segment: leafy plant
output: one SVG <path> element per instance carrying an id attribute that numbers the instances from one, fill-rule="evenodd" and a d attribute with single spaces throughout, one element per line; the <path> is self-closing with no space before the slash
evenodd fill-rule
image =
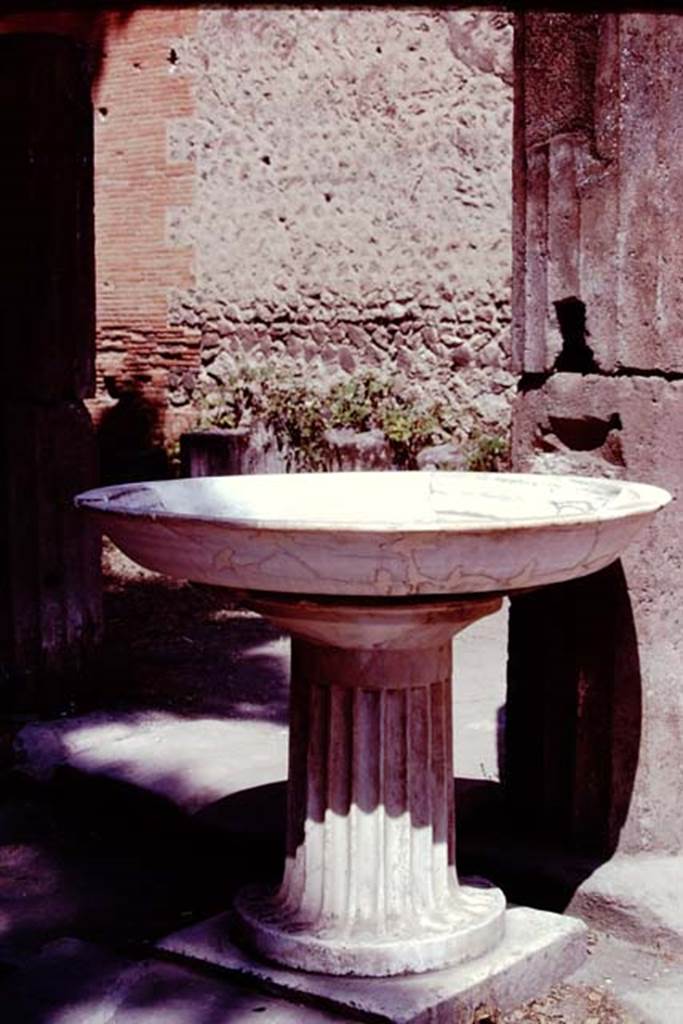
<path id="1" fill-rule="evenodd" d="M 164 446 L 165 451 L 170 474 L 173 478 L 180 475 L 180 442 L 176 440 L 166 442 Z"/>
<path id="2" fill-rule="evenodd" d="M 349 428 L 357 431 L 380 430 L 388 440 L 395 464 L 404 469 L 416 468 L 418 453 L 427 446 L 449 440 L 462 433 L 456 412 L 442 402 L 422 399 L 409 391 L 408 382 L 398 373 L 389 374 L 368 370 L 351 379 L 337 380 L 327 385 L 306 378 L 303 371 L 243 364 L 231 371 L 220 386 L 208 388 L 197 400 L 200 427 L 215 426 L 229 428 L 260 422 L 270 431 L 290 468 L 314 471 L 328 469 L 332 463 L 332 453 L 324 435 L 329 428 Z M 471 438 L 467 458 L 468 469 L 493 471 L 503 466 L 507 458 L 507 443 L 504 438 L 476 432 Z"/>
<path id="3" fill-rule="evenodd" d="M 265 376 L 262 368 L 255 368 L 245 364 L 229 373 L 222 384 L 201 392 L 195 399 L 199 412 L 199 427 L 204 428 L 212 426 L 228 429 L 236 427 L 250 421 L 263 411 L 264 405 L 264 390 Z"/>
<path id="4" fill-rule="evenodd" d="M 509 461 L 509 445 L 506 439 L 499 435 L 491 435 L 476 433 L 470 439 L 467 456 L 467 469 L 471 471 L 494 472 L 498 471 L 502 468 L 507 468 Z"/>
<path id="5" fill-rule="evenodd" d="M 338 381 L 331 387 L 327 400 L 327 404 L 331 427 L 349 427 L 361 431 L 369 430 L 376 426 L 378 413 L 393 397 L 394 385 L 390 378 L 366 370 L 365 373 L 349 380 Z"/>
<path id="6" fill-rule="evenodd" d="M 267 388 L 267 398 L 263 410 L 263 423 L 272 430 L 278 446 L 285 455 L 288 466 L 313 471 L 327 468 L 329 461 L 329 452 L 323 434 L 328 425 L 323 397 L 313 386 L 299 379 L 282 379 Z"/>
<path id="7" fill-rule="evenodd" d="M 380 425 L 391 446 L 395 462 L 400 468 L 417 468 L 417 456 L 422 449 L 439 438 L 440 427 L 437 415 L 433 409 L 411 408 L 407 406 L 393 405 L 380 411 Z"/>

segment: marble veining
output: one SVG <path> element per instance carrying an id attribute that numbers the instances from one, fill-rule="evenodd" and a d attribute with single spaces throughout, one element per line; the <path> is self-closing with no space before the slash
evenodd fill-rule
<path id="1" fill-rule="evenodd" d="M 646 518 L 670 499 L 665 491 L 648 485 L 575 477 L 427 472 L 423 473 L 342 473 L 203 478 L 104 488 L 79 496 L 78 505 L 99 516 L 104 529 L 135 561 L 161 572 L 228 587 L 289 593 L 388 596 L 505 591 L 542 585 L 597 570 L 615 559 Z"/>

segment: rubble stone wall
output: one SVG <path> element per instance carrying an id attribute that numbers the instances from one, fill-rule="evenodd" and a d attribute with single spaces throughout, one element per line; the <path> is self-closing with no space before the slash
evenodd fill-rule
<path id="1" fill-rule="evenodd" d="M 509 14 L 432 7 L 226 6 L 110 9 L 93 16 L 77 11 L 17 14 L 0 18 L 0 31 L 39 31 L 79 37 L 88 44 L 92 58 L 95 143 L 97 291 L 97 397 L 88 403 L 95 419 L 125 420 L 119 398 L 145 412 L 151 436 L 174 435 L 193 422 L 197 384 L 219 383 L 240 360 L 327 379 L 352 375 L 367 367 L 398 368 L 411 383 L 458 408 L 477 409 L 482 421 L 503 432 L 509 423 L 512 31 Z"/>

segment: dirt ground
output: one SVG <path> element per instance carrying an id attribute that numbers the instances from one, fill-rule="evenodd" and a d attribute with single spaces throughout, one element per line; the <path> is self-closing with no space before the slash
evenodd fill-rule
<path id="1" fill-rule="evenodd" d="M 500 1024 L 559 1024 L 638 1024 L 638 1022 L 619 1008 L 610 994 L 588 986 L 571 986 L 565 985 L 556 987 L 543 1000 L 534 1000 L 524 1006 L 500 1018 Z"/>

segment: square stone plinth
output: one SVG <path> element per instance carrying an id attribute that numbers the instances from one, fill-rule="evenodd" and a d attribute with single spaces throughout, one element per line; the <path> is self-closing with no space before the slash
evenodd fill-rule
<path id="1" fill-rule="evenodd" d="M 575 918 L 516 906 L 506 911 L 506 935 L 494 952 L 453 968 L 413 975 L 382 978 L 337 977 L 292 970 L 263 962 L 242 951 L 232 938 L 231 914 L 225 913 L 172 934 L 159 941 L 158 948 L 176 955 L 224 969 L 233 975 L 297 1001 L 314 1002 L 358 1019 L 395 1024 L 470 1024 L 476 1011 L 482 1006 L 491 1011 L 512 1009 L 529 999 L 543 995 L 551 986 L 581 965 L 586 953 L 587 926 Z"/>

